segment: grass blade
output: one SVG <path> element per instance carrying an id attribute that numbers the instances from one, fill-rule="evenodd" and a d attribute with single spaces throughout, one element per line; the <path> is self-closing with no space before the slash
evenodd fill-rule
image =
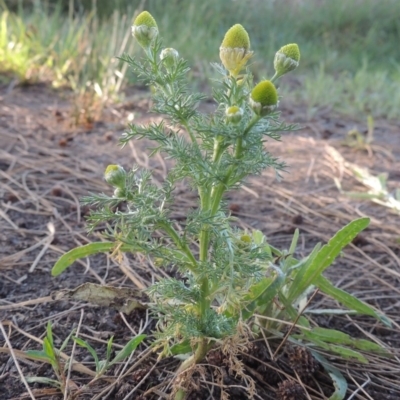
<path id="1" fill-rule="evenodd" d="M 52 361 L 51 357 L 44 351 L 42 350 L 29 350 L 24 352 L 30 359 L 34 359 L 40 361 L 48 363 L 51 363 Z"/>
<path id="2" fill-rule="evenodd" d="M 120 352 L 118 352 L 114 359 L 110 362 L 109 366 L 121 361 L 130 355 L 137 347 L 146 337 L 146 335 L 142 334 L 131 339 L 124 347 Z"/>
<path id="3" fill-rule="evenodd" d="M 110 361 L 112 349 L 113 339 L 114 341 L 114 336 L 111 336 L 107 343 L 106 356 L 106 357 L 105 363 L 108 363 Z"/>
<path id="4" fill-rule="evenodd" d="M 63 342 L 60 348 L 59 347 L 59 352 L 62 352 L 66 347 L 69 341 L 73 335 L 75 331 L 75 328 L 67 337 Z"/>
<path id="5" fill-rule="evenodd" d="M 47 338 L 52 348 L 53 346 L 54 348 L 53 338 L 51 322 L 50 321 L 47 323 L 46 332 Z"/>
<path id="6" fill-rule="evenodd" d="M 31 376 L 27 376 L 26 378 L 25 376 L 26 381 L 30 383 L 41 383 L 47 385 L 53 386 L 57 388 L 60 388 L 61 386 L 60 382 L 59 382 L 56 380 L 44 377 Z"/>
<path id="7" fill-rule="evenodd" d="M 74 336 L 73 339 L 76 343 L 82 347 L 86 348 L 89 351 L 93 358 L 95 362 L 96 368 L 96 372 L 99 372 L 100 370 L 99 364 L 99 360 L 96 352 L 92 346 L 88 343 L 82 339 Z"/>
<path id="8" fill-rule="evenodd" d="M 44 351 L 52 361 L 56 361 L 56 357 L 53 346 L 49 339 L 46 336 L 43 340 L 43 347 Z"/>

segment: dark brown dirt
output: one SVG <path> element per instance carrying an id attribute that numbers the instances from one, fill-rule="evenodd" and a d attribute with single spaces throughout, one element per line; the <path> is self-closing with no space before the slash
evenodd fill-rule
<path id="1" fill-rule="evenodd" d="M 146 142 L 135 143 L 123 149 L 118 148 L 118 139 L 132 114 L 139 123 L 149 121 L 147 95 L 139 91 L 134 92 L 130 99 L 106 109 L 101 120 L 82 127 L 71 126 L 71 110 L 67 99 L 43 86 L 32 86 L 7 92 L 5 87 L 0 93 L 0 321 L 9 342 L 0 331 L 0 400 L 32 398 L 22 382 L 15 361 L 25 377 L 39 376 L 56 379 L 48 364 L 26 359 L 18 351 L 40 349 L 48 321 L 52 322 L 56 345 L 60 346 L 72 329 L 77 328 L 81 337 L 89 341 L 101 357 L 105 357 L 107 340 L 114 335 L 114 353 L 139 331 L 151 334 L 156 325 L 146 311 L 136 310 L 127 316 L 112 309 L 74 302 L 54 301 L 50 295 L 57 291 L 89 282 L 144 289 L 159 272 L 138 255 L 119 265 L 107 256 L 95 256 L 74 265 L 56 279 L 51 277 L 50 270 L 60 255 L 74 247 L 97 239 L 86 234 L 84 218 L 90 210 L 80 205 L 79 198 L 89 192 L 104 192 L 110 189 L 102 180 L 105 165 L 117 162 L 128 167 L 134 163 L 154 169 L 156 179 L 162 180 L 167 166 L 161 158 L 149 159 L 145 153 Z M 400 369 L 400 296 L 400 214 L 388 208 L 364 199 L 346 196 L 345 192 L 367 192 L 366 187 L 356 180 L 352 171 L 353 165 L 368 167 L 373 175 L 388 173 L 389 192 L 400 189 L 400 124 L 376 120 L 375 141 L 367 150 L 343 146 L 346 133 L 355 126 L 361 133 L 367 128 L 361 123 L 341 119 L 327 112 L 310 121 L 303 120 L 303 108 L 286 104 L 282 114 L 287 120 L 303 124 L 304 130 L 283 137 L 283 143 L 269 142 L 270 152 L 285 159 L 289 167 L 282 182 L 277 181 L 272 170 L 252 179 L 240 192 L 230 194 L 227 199 L 232 214 L 238 217 L 240 227 L 261 229 L 275 247 L 287 248 L 296 227 L 301 231 L 299 255 L 306 255 L 318 241 L 325 242 L 346 223 L 359 216 L 371 216 L 371 224 L 327 273 L 336 285 L 358 296 L 386 314 L 394 323 L 392 330 L 368 317 L 320 316 L 313 318 L 320 326 L 339 329 L 356 336 L 372 338 L 385 344 L 396 357 L 390 360 L 371 355 L 368 366 L 331 361 L 346 374 L 349 384 L 348 399 L 400 399 L 398 376 Z M 129 361 L 107 372 L 110 381 L 102 379 L 83 390 L 91 378 L 85 373 L 72 371 L 70 379 L 71 394 L 79 390 L 78 399 L 157 399 L 165 397 L 179 362 L 169 358 L 157 362 L 157 355 L 149 351 L 149 340 L 140 346 Z M 246 373 L 256 384 L 256 399 L 301 399 L 306 385 L 310 399 L 325 399 L 332 393 L 332 382 L 320 366 L 310 361 L 311 375 L 296 377 L 296 357 L 286 349 L 273 362 L 264 341 L 256 341 L 248 352 L 241 355 Z M 233 399 L 247 399 L 249 381 L 241 380 L 231 373 L 225 356 L 217 350 L 212 352 L 192 377 L 193 387 L 189 399 L 221 399 L 221 387 Z M 30 387 L 35 399 L 63 399 L 60 391 L 42 383 L 32 383 Z M 173 214 L 178 222 L 194 202 L 194 194 L 183 187 Z M 76 346 L 73 359 L 94 371 L 94 364 L 87 350 Z M 331 301 L 319 295 L 314 300 L 314 308 L 337 306 Z M 71 356 L 71 341 L 62 352 Z M 269 344 L 275 349 L 279 342 Z M 337 190 L 339 181 L 343 191 Z"/>

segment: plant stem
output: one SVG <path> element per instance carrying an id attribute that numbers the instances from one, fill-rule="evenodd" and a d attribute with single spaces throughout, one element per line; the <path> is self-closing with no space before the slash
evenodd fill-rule
<path id="1" fill-rule="evenodd" d="M 207 338 L 202 338 L 198 345 L 194 354 L 183 362 L 180 366 L 177 371 L 178 374 L 184 371 L 193 365 L 203 360 L 208 351 L 210 347 L 210 346 L 207 342 Z"/>
<path id="2" fill-rule="evenodd" d="M 202 338 L 198 345 L 198 346 L 194 354 L 183 362 L 178 369 L 176 373 L 179 374 L 190 368 L 192 366 L 202 361 L 206 355 L 212 344 L 207 343 L 207 338 Z M 174 400 L 184 400 L 187 394 L 186 390 L 180 389 L 175 395 Z"/>
<path id="3" fill-rule="evenodd" d="M 207 258 L 208 251 L 209 233 L 206 224 L 205 225 L 200 233 L 200 261 L 205 261 Z M 203 212 L 209 210 L 210 204 L 210 200 L 212 200 L 213 194 L 213 189 L 211 189 L 211 194 L 210 191 L 206 191 L 199 189 L 199 193 L 201 200 L 201 208 Z M 218 138 L 215 138 L 214 143 L 213 155 L 212 160 L 214 164 L 218 164 L 223 153 L 222 141 Z"/>
<path id="4" fill-rule="evenodd" d="M 196 149 L 200 155 L 201 153 L 199 147 L 199 146 L 196 139 L 194 134 L 188 122 L 181 122 L 184 127 L 188 133 L 190 137 L 191 141 L 196 148 Z"/>
<path id="5" fill-rule="evenodd" d="M 222 145 L 222 140 L 217 137 L 217 138 L 214 139 L 214 143 L 213 156 L 212 160 L 215 165 L 219 164 L 221 157 L 225 148 Z"/>
<path id="6" fill-rule="evenodd" d="M 274 81 L 280 77 L 280 76 L 276 71 L 274 75 L 270 80 L 273 84 L 274 82 Z"/>
<path id="7" fill-rule="evenodd" d="M 199 260 L 202 261 L 206 261 L 208 252 L 208 232 L 207 225 L 203 223 L 203 226 L 199 236 L 199 243 L 200 249 Z M 209 209 L 209 204 L 210 196 L 209 191 L 206 191 L 199 189 L 201 201 L 201 211 L 205 211 Z"/>
<path id="8" fill-rule="evenodd" d="M 210 211 L 210 217 L 215 216 L 219 208 L 222 197 L 228 186 L 230 180 L 235 170 L 235 165 L 231 165 L 224 179 L 220 183 L 209 190 L 204 190 L 204 188 L 199 188 L 199 193 L 201 204 L 201 210 L 204 212 Z M 182 363 L 177 372 L 180 373 L 191 367 L 193 365 L 200 362 L 206 355 L 210 347 L 205 338 L 202 338 L 198 345 L 194 354 Z M 211 304 L 209 297 L 210 292 L 208 276 L 204 276 L 200 282 L 200 290 L 199 313 L 201 318 L 205 318 L 204 317 Z M 204 223 L 199 236 L 199 244 L 200 248 L 199 261 L 206 262 L 208 257 L 209 237 L 208 224 Z M 250 131 L 253 126 L 259 121 L 260 117 L 254 115 L 244 131 L 242 136 L 237 139 L 236 143 L 234 156 L 237 161 L 241 158 L 243 150 L 243 139 Z M 214 144 L 213 155 L 212 159 L 215 165 L 218 164 L 225 149 L 222 147 L 222 141 L 216 138 Z M 175 396 L 175 400 L 184 400 L 187 394 L 184 389 L 180 389 Z"/>
<path id="9" fill-rule="evenodd" d="M 254 115 L 252 119 L 250 120 L 249 124 L 246 128 L 244 132 L 243 137 L 246 137 L 247 135 L 253 127 L 261 118 L 260 116 Z"/>
<path id="10" fill-rule="evenodd" d="M 175 243 L 186 255 L 193 265 L 193 267 L 189 269 L 194 272 L 197 268 L 197 261 L 193 255 L 193 254 L 186 243 L 182 241 L 179 235 L 174 228 L 167 223 L 165 222 L 159 222 L 159 226 L 168 234 Z"/>
<path id="11" fill-rule="evenodd" d="M 212 201 L 211 216 L 214 216 L 218 210 L 222 197 L 226 189 L 230 179 L 234 171 L 235 167 L 234 165 L 231 165 L 225 177 L 221 183 L 214 189 L 211 195 Z M 239 136 L 236 143 L 235 154 L 235 158 L 238 160 L 241 156 L 243 148 L 243 138 Z M 248 130 L 246 129 L 245 133 Z"/>

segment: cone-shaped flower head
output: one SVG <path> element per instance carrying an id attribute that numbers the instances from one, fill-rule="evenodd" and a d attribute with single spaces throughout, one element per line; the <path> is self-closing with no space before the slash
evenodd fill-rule
<path id="1" fill-rule="evenodd" d="M 167 68 L 172 68 L 177 62 L 179 58 L 179 54 L 178 51 L 172 48 L 166 48 L 162 50 L 160 54 L 160 58 L 163 62 Z"/>
<path id="2" fill-rule="evenodd" d="M 264 80 L 257 84 L 253 89 L 250 95 L 249 103 L 251 107 L 256 114 L 260 116 L 264 116 L 268 114 L 274 110 L 277 106 L 278 102 L 278 96 L 277 91 L 273 83 L 268 80 Z"/>
<path id="3" fill-rule="evenodd" d="M 274 61 L 274 65 L 277 76 L 281 76 L 293 70 L 298 67 L 300 59 L 300 52 L 299 48 L 297 44 L 289 44 L 284 46 L 276 53 Z"/>
<path id="4" fill-rule="evenodd" d="M 146 49 L 150 46 L 151 42 L 155 39 L 158 34 L 158 29 L 157 24 L 155 20 L 149 12 L 144 11 L 138 15 L 134 21 L 132 28 L 132 33 L 142 47 Z"/>
<path id="5" fill-rule="evenodd" d="M 226 118 L 229 123 L 235 124 L 239 123 L 242 118 L 244 112 L 242 111 L 244 110 L 236 106 L 230 106 L 232 107 L 228 107 L 225 111 Z"/>
<path id="6" fill-rule="evenodd" d="M 105 171 L 104 176 L 105 179 L 107 183 L 117 188 L 121 189 L 125 189 L 126 183 L 126 173 L 123 167 L 119 165 L 108 165 L 108 166 Z"/>
<path id="7" fill-rule="evenodd" d="M 224 66 L 232 76 L 236 77 L 245 66 L 247 62 L 253 54 L 250 50 L 250 40 L 247 32 L 242 25 L 236 24 L 229 29 L 226 34 L 220 47 L 220 58 Z"/>

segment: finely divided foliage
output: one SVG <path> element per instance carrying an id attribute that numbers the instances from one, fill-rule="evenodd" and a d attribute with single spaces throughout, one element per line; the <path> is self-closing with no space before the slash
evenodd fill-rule
<path id="1" fill-rule="evenodd" d="M 311 325 L 305 313 L 312 294 L 321 291 L 335 298 L 351 311 L 367 314 L 389 323 L 383 316 L 352 296 L 336 288 L 321 274 L 360 231 L 368 226 L 369 220 L 364 218 L 354 221 L 341 230 L 324 246 L 317 245 L 309 256 L 299 260 L 294 257 L 298 236 L 296 231 L 289 252 L 274 249 L 260 231 L 246 232 L 237 228 L 223 200 L 224 193 L 239 188 L 248 176 L 260 174 L 267 167 L 274 168 L 278 176 L 286 165 L 268 152 L 268 140 L 280 140 L 280 132 L 296 130 L 296 126 L 279 121 L 277 90 L 274 81 L 297 66 L 301 56 L 297 46 L 293 43 L 279 50 L 274 62 L 275 74 L 272 78 L 255 84 L 246 64 L 252 55 L 248 34 L 240 24 L 227 32 L 220 50 L 221 64 L 214 65 L 219 77 L 212 92 L 216 105 L 214 113 L 204 114 L 198 111 L 199 102 L 206 96 L 190 91 L 187 79 L 189 67 L 174 48 L 163 48 L 156 21 L 147 13 L 138 16 L 131 31 L 145 51 L 145 58 L 141 60 L 125 55 L 121 58 L 130 65 L 139 79 L 151 87 L 153 95 L 153 112 L 163 115 L 163 122 L 141 126 L 132 124 L 120 140 L 123 146 L 131 140 L 146 138 L 156 143 L 152 154 L 159 153 L 175 161 L 161 188 L 153 183 L 151 172 L 134 168 L 128 172 L 115 164 L 106 168 L 105 179 L 115 190 L 109 194 L 91 194 L 82 201 L 97 207 L 88 219 L 90 230 L 106 221 L 108 229 L 103 233 L 111 242 L 90 245 L 72 250 L 61 258 L 53 268 L 53 275 L 58 275 L 77 258 L 103 251 L 143 252 L 162 268 L 173 266 L 178 269 L 181 279 L 169 278 L 160 280 L 148 288 L 154 316 L 159 322 L 153 345 L 164 355 L 189 353 L 178 372 L 182 372 L 202 361 L 212 347 L 226 343 L 248 343 L 250 336 L 274 336 L 299 345 L 314 344 L 313 349 L 320 348 L 333 352 L 344 358 L 366 359 L 357 350 L 382 351 L 380 347 L 368 341 L 358 342 L 334 330 L 319 330 Z M 170 205 L 175 201 L 174 187 L 183 179 L 198 195 L 198 208 L 189 212 L 180 232 L 176 230 L 170 214 Z M 315 353 L 335 382 L 336 390 L 332 398 L 343 398 L 347 386 L 339 371 L 331 367 L 325 358 Z M 176 391 L 176 400 L 186 396 L 185 385 L 181 381 Z M 288 323 L 297 326 L 296 334 L 283 333 Z M 229 352 L 232 365 L 238 365 L 234 351 Z"/>

